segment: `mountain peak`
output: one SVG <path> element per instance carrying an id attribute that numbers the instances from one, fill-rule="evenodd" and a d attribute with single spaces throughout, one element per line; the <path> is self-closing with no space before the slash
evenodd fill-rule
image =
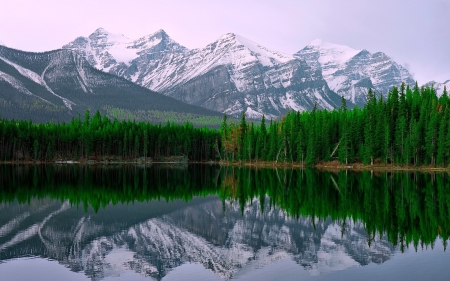
<path id="1" fill-rule="evenodd" d="M 273 64 L 273 60 L 284 63 L 293 59 L 291 55 L 284 54 L 277 51 L 271 50 L 251 40 L 239 35 L 235 33 L 226 33 L 219 38 L 218 42 L 222 42 L 219 44 L 225 44 L 227 45 L 231 43 L 232 46 L 243 46 L 256 56 L 260 60 L 263 65 L 269 66 Z"/>
<path id="2" fill-rule="evenodd" d="M 368 51 L 354 49 L 346 45 L 342 45 L 326 42 L 320 39 L 317 39 L 312 41 L 302 50 L 296 53 L 300 55 L 305 51 L 309 52 L 313 51 L 318 53 L 320 62 L 332 62 L 335 64 L 339 64 L 343 63 L 347 61 L 359 53 L 363 54 Z"/>
<path id="3" fill-rule="evenodd" d="M 103 28 L 99 27 L 101 28 L 96 29 L 89 37 L 90 39 L 95 40 L 100 40 L 103 42 L 107 42 L 126 43 L 130 41 L 130 40 L 122 34 L 114 34 L 109 32 Z"/>
<path id="4" fill-rule="evenodd" d="M 99 28 L 98 28 L 92 33 L 95 34 L 103 34 L 107 33 L 105 34 L 109 33 L 108 31 L 101 27 Z"/>
<path id="5" fill-rule="evenodd" d="M 331 43 L 324 41 L 321 39 L 315 39 L 308 44 L 308 46 L 312 46 L 317 47 L 324 49 L 335 49 L 345 51 L 349 51 L 356 52 L 355 54 L 363 50 L 360 50 L 354 49 L 346 45 L 342 45 L 333 43 Z"/>
<path id="6" fill-rule="evenodd" d="M 163 29 L 160 29 L 155 32 L 149 35 L 144 36 L 132 42 L 131 43 L 132 48 L 143 50 L 149 50 L 159 45 L 164 48 L 170 49 L 170 50 L 178 52 L 184 52 L 188 50 L 187 48 L 181 45 L 172 39 Z"/>
<path id="7" fill-rule="evenodd" d="M 168 36 L 168 34 L 164 31 L 166 30 L 160 29 L 158 30 L 152 34 L 152 36 L 159 35 Z"/>
<path id="8" fill-rule="evenodd" d="M 236 35 L 237 34 L 233 33 L 229 32 L 231 33 L 227 33 L 219 37 L 218 41 L 230 40 L 234 40 L 236 39 Z"/>
<path id="9" fill-rule="evenodd" d="M 0 46 L 6 46 L 1 40 L 0 42 Z"/>

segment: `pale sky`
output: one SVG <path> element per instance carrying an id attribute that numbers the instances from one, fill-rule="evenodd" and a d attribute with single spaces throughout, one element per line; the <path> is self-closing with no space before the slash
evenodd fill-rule
<path id="1" fill-rule="evenodd" d="M 382 51 L 410 70 L 420 85 L 432 80 L 442 82 L 450 78 L 450 0 L 272 0 L 178 0 L 129 0 L 125 1 L 109 0 L 79 0 L 75 1 L 55 0 L 0 0 L 0 41 L 9 47 L 29 51 L 46 51 L 56 49 L 80 36 L 88 36 L 97 28 L 102 27 L 112 33 L 120 33 L 133 40 L 163 28 L 177 42 L 191 49 L 204 47 L 226 33 L 233 32 L 269 48 L 292 55 L 316 38 L 333 43 L 346 45 L 356 49 L 366 49 L 371 52 Z"/>

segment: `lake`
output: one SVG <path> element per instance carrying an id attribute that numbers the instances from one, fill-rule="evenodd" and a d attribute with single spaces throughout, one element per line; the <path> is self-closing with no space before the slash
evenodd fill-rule
<path id="1" fill-rule="evenodd" d="M 151 166 L 13 165 L 0 165 L 0 280 L 9 280 L 250 280 L 450 280 L 450 255 L 446 250 L 450 233 L 450 178 L 448 173 L 319 171 L 314 169 L 254 169 L 208 165 L 188 165 L 172 166 L 157 164 Z"/>

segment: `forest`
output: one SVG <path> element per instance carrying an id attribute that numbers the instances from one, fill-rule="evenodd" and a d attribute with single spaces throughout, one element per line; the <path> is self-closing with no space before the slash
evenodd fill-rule
<path id="1" fill-rule="evenodd" d="M 158 160 L 168 156 L 184 156 L 194 162 L 204 161 L 251 162 L 297 163 L 307 165 L 337 160 L 341 163 L 388 164 L 447 167 L 450 162 L 450 102 L 446 88 L 439 98 L 433 87 L 418 87 L 417 82 L 413 89 L 403 83 L 400 87 L 393 87 L 386 97 L 369 89 L 366 104 L 363 108 L 348 109 L 343 97 L 341 107 L 333 110 L 290 111 L 284 116 L 276 120 L 266 121 L 264 115 L 260 121 L 246 120 L 244 112 L 240 121 L 230 121 L 224 116 L 220 129 L 198 128 L 187 122 L 183 126 L 168 122 L 164 125 L 145 122 L 111 120 L 97 112 L 93 115 L 87 110 L 83 117 L 72 118 L 71 122 L 37 124 L 22 120 L 0 120 L 0 161 L 34 161 L 49 162 L 57 160 L 101 159 L 107 157 L 114 157 L 125 161 L 142 157 Z"/>
<path id="2" fill-rule="evenodd" d="M 433 165 L 446 166 L 450 163 L 450 106 L 447 88 L 439 98 L 433 87 L 418 87 L 417 82 L 413 89 L 403 83 L 400 88 L 394 86 L 385 98 L 369 89 L 365 108 L 354 108 L 348 111 L 344 97 L 340 108 L 332 110 L 316 110 L 300 112 L 291 111 L 278 121 L 271 120 L 268 125 L 263 117 L 258 127 L 247 123 L 243 114 L 239 124 L 223 124 L 221 128 L 222 158 L 227 160 L 293 162 L 311 165 L 321 162 L 336 160 L 346 164 L 360 162 L 367 164 Z"/>

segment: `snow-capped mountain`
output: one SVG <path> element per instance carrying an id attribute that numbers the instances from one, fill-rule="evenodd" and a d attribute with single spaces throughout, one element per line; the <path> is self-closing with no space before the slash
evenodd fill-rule
<path id="1" fill-rule="evenodd" d="M 340 98 L 330 90 L 319 73 L 314 72 L 305 62 L 288 55 L 273 51 L 238 35 L 230 33 L 224 35 L 214 42 L 201 49 L 197 49 L 162 60 L 156 68 L 146 72 L 139 81 L 142 85 L 188 103 L 197 105 L 232 115 L 238 115 L 245 110 L 248 117 L 259 118 L 263 114 L 273 117 L 282 115 L 287 109 L 301 110 L 312 109 L 316 103 L 317 107 L 331 109 L 336 106 L 340 105 Z"/>
<path id="2" fill-rule="evenodd" d="M 92 111 L 99 110 L 104 114 L 108 114 L 107 108 L 119 108 L 133 112 L 140 110 L 146 111 L 150 110 L 167 111 L 220 117 L 219 113 L 202 108 L 186 104 L 139 86 L 123 78 L 100 71 L 91 66 L 85 58 L 70 50 L 65 49 L 42 53 L 25 52 L 0 46 L 0 109 L 3 118 L 30 119 L 40 122 L 55 120 L 68 121 L 73 116 L 84 113 L 87 108 Z M 164 123 L 167 120 L 159 120 Z"/>
<path id="3" fill-rule="evenodd" d="M 122 36 L 113 36 L 101 29 L 93 33 L 88 39 L 80 38 L 63 47 L 73 49 L 85 56 L 91 64 L 98 68 L 124 77 L 145 87 L 188 103 L 233 115 L 238 115 L 244 110 L 249 117 L 259 118 L 263 114 L 273 117 L 279 116 L 289 109 L 300 110 L 311 109 L 315 106 L 329 109 L 340 106 L 340 98 L 329 89 L 320 72 L 315 71 L 303 61 L 292 56 L 271 50 L 241 36 L 231 33 L 223 35 L 219 39 L 203 48 L 188 51 L 166 36 L 173 45 L 167 44 L 149 57 L 147 47 L 143 47 L 142 52 L 137 59 L 130 56 L 120 62 L 107 50 L 124 48 L 128 51 L 139 44 L 126 44 Z M 93 41 L 110 42 L 108 43 L 91 45 Z"/>
<path id="4" fill-rule="evenodd" d="M 434 87 L 438 96 L 440 96 L 443 94 L 444 88 L 445 86 L 447 90 L 447 94 L 450 90 L 450 79 L 442 83 L 434 81 L 431 81 L 425 84 L 424 86 Z"/>
<path id="5" fill-rule="evenodd" d="M 79 37 L 62 48 L 66 49 L 70 49 L 75 51 L 86 58 L 92 66 L 100 70 L 121 76 L 123 76 L 129 80 L 136 82 L 136 73 L 143 71 L 138 68 L 145 67 L 162 58 L 166 53 L 182 53 L 188 50 L 185 47 L 178 44 L 169 37 L 164 30 L 160 30 L 150 35 L 148 35 L 136 40 L 131 40 L 121 34 L 114 34 L 109 32 L 102 28 L 100 28 L 87 37 Z"/>
<path id="6" fill-rule="evenodd" d="M 6 46 L 1 40 L 0 41 L 0 46 Z"/>
<path id="7" fill-rule="evenodd" d="M 0 261 L 30 255 L 54 259 L 74 271 L 83 272 L 94 281 L 120 274 L 128 270 L 160 280 L 176 267 L 189 262 L 200 264 L 222 278 L 228 279 L 238 275 L 244 275 L 251 270 L 257 270 L 282 259 L 292 259 L 312 275 L 375 263 L 382 263 L 390 258 L 395 249 L 383 237 L 368 245 L 364 223 L 347 220 L 345 224 L 308 217 L 292 218 L 278 208 L 270 208 L 270 200 L 266 200 L 263 208 L 258 198 L 244 205 L 243 214 L 237 202 L 225 201 L 225 214 L 222 201 L 216 197 L 204 198 L 195 198 L 193 202 L 184 204 L 174 203 L 171 208 L 155 216 L 155 210 L 167 208 L 166 203 L 156 201 L 151 204 L 138 204 L 131 206 L 110 206 L 99 214 L 86 214 L 65 202 L 47 200 L 33 201 L 30 207 L 19 206 L 3 207 L 8 215 L 17 214 L 0 227 Z M 156 205 L 152 212 L 151 205 Z"/>
<path id="8" fill-rule="evenodd" d="M 314 40 L 307 46 L 295 54 L 294 56 L 305 60 L 313 68 L 321 72 L 329 87 L 340 96 L 358 105 L 363 105 L 366 101 L 366 97 L 368 88 L 373 88 L 376 93 L 387 96 L 388 91 L 394 86 L 398 86 L 403 82 L 412 86 L 414 82 L 412 75 L 402 66 L 398 64 L 385 54 L 381 52 L 372 54 L 366 50 L 357 50 L 346 46 L 325 42 L 321 40 Z"/>
<path id="9" fill-rule="evenodd" d="M 315 40 L 294 55 L 287 55 L 267 48 L 234 33 L 226 34 L 204 48 L 189 50 L 174 41 L 162 30 L 134 41 L 120 35 L 114 35 L 102 29 L 98 29 L 88 37 L 81 37 L 62 47 L 74 50 L 85 57 L 96 68 L 125 78 L 147 88 L 188 103 L 236 116 L 245 111 L 248 117 L 259 118 L 263 114 L 269 117 L 277 117 L 289 110 L 308 110 L 314 107 L 330 109 L 341 106 L 341 96 L 347 99 L 350 107 L 354 104 L 363 105 L 369 88 L 373 88 L 377 93 L 386 95 L 393 86 L 398 86 L 403 82 L 413 85 L 414 81 L 409 71 L 381 52 L 372 54 L 366 50 L 358 50 L 345 46 Z"/>

